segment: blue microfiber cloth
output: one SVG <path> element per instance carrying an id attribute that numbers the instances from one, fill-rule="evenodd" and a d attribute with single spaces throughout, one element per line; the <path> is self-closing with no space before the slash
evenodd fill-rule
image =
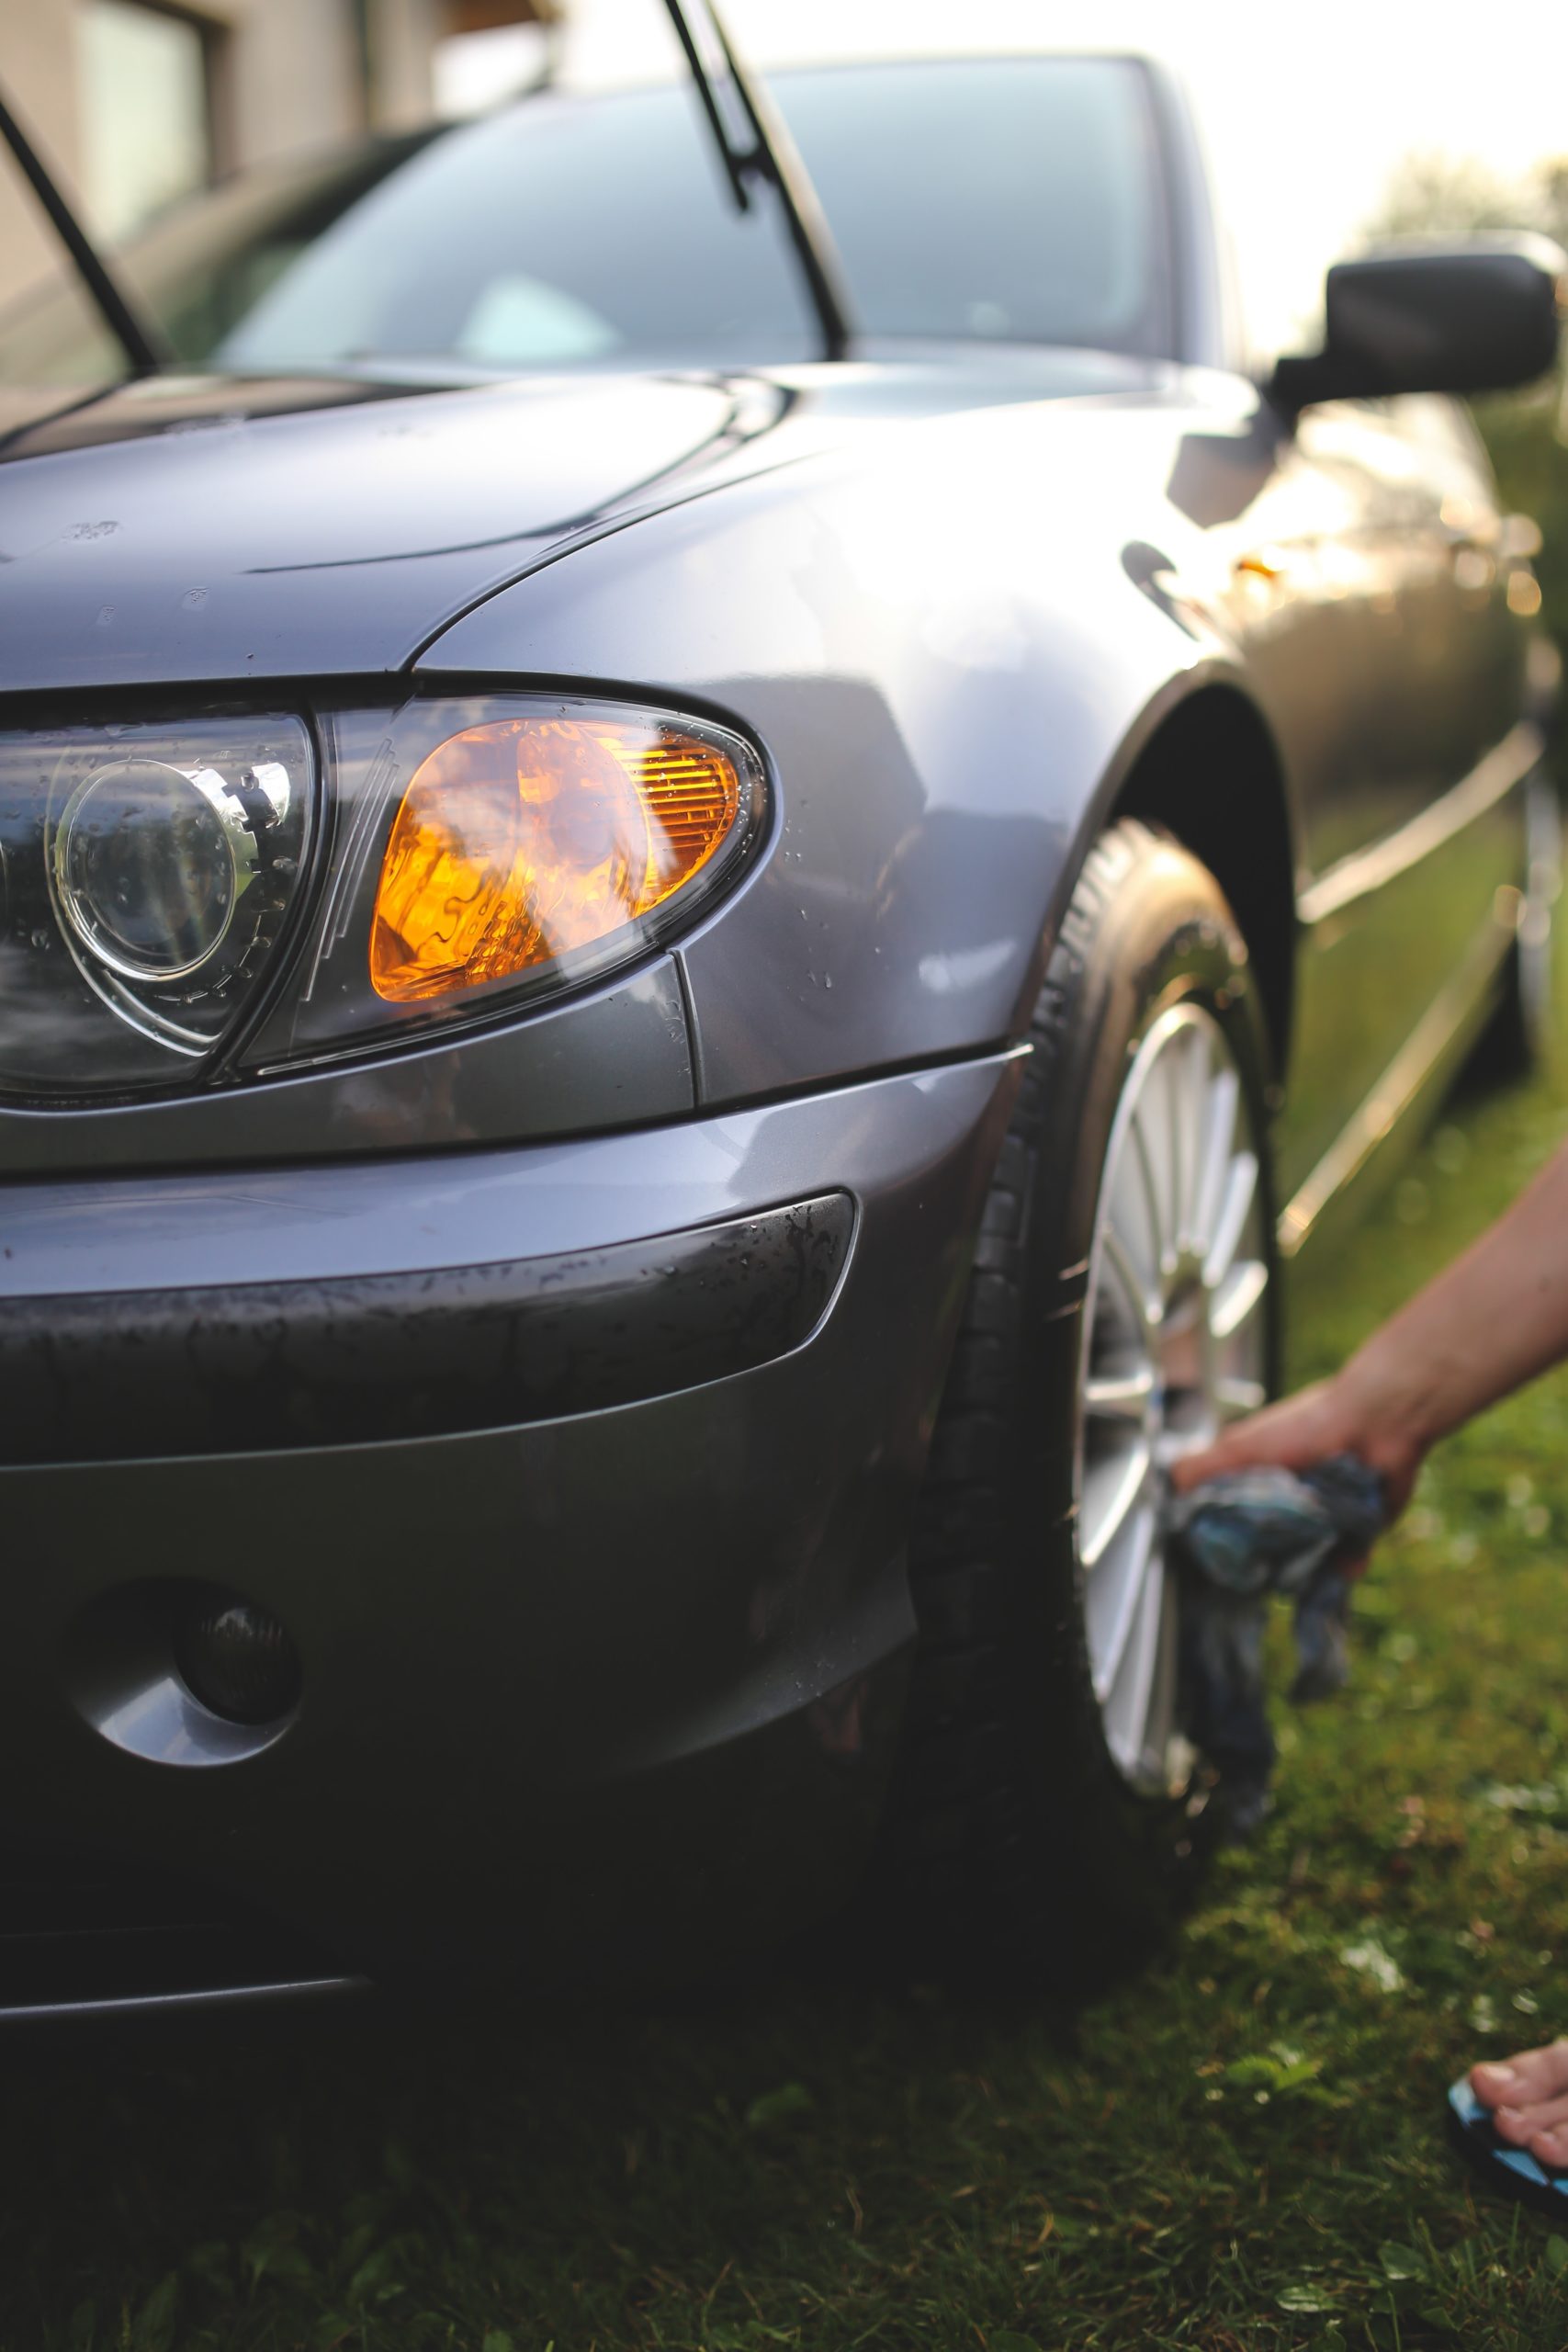
<path id="1" fill-rule="evenodd" d="M 1266 1597 L 1276 1591 L 1293 1600 L 1297 1669 L 1289 1696 L 1299 1704 L 1342 1689 L 1348 1676 L 1348 1566 L 1363 1555 L 1388 1521 L 1384 1481 L 1356 1456 L 1345 1453 L 1298 1473 L 1270 1466 L 1231 1473 L 1167 1499 L 1164 1524 L 1172 1559 L 1185 1577 L 1182 1657 L 1190 1727 L 1199 1746 L 1220 1770 L 1232 1826 L 1238 1835 L 1254 1828 L 1266 1813 L 1276 1749 L 1268 1717 L 1262 1657 Z"/>

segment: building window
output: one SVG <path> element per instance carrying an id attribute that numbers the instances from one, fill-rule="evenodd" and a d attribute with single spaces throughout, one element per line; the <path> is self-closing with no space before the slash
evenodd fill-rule
<path id="1" fill-rule="evenodd" d="M 82 178 L 87 214 L 96 232 L 111 240 L 123 237 L 165 206 L 209 183 L 213 170 L 208 34 L 191 19 L 138 0 L 79 0 L 77 25 L 81 97 Z"/>
<path id="2" fill-rule="evenodd" d="M 564 0 L 445 0 L 445 37 L 436 40 L 432 57 L 433 96 L 437 117 L 451 119 L 482 111 L 550 78 L 565 9 Z"/>

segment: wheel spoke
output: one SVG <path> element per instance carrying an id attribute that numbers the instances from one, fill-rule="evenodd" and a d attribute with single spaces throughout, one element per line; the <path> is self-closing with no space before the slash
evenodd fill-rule
<path id="1" fill-rule="evenodd" d="M 1186 1156 L 1183 1134 L 1183 1091 L 1180 1068 L 1181 1048 L 1179 1038 L 1156 1065 L 1156 1071 L 1163 1080 L 1169 1166 L 1170 1213 L 1168 1221 L 1172 1246 L 1172 1262 L 1180 1250 L 1183 1235 L 1183 1212 Z"/>
<path id="2" fill-rule="evenodd" d="M 1210 1043 L 1204 1031 L 1193 1027 L 1179 1043 L 1174 1061 L 1172 1091 L 1179 1141 L 1177 1238 L 1179 1251 L 1195 1245 L 1201 1196 L 1206 1167 L 1207 1115 L 1211 1088 Z"/>
<path id="3" fill-rule="evenodd" d="M 1250 1150 L 1237 1153 L 1232 1161 L 1203 1272 L 1204 1283 L 1212 1291 L 1217 1291 L 1230 1272 L 1258 1192 L 1258 1162 Z"/>
<path id="4" fill-rule="evenodd" d="M 1097 1696 L 1102 1706 L 1110 1700 L 1124 1665 L 1148 1582 L 1164 1573 L 1156 1553 L 1156 1516 L 1152 1503 L 1144 1505 L 1128 1523 L 1123 1541 L 1107 1560 L 1104 1571 L 1089 1586 L 1087 1603 L 1090 1660 Z"/>
<path id="5" fill-rule="evenodd" d="M 1159 1656 L 1161 1621 L 1164 1614 L 1165 1583 L 1163 1561 L 1151 1544 L 1105 1704 L 1107 1736 L 1113 1754 L 1125 1770 L 1135 1773 L 1144 1763 L 1149 1733 L 1150 1704 Z"/>
<path id="6" fill-rule="evenodd" d="M 1262 1261 L 1247 1259 L 1233 1266 L 1215 1293 L 1211 1312 L 1211 1329 L 1216 1341 L 1233 1337 L 1257 1310 L 1268 1286 L 1268 1267 Z"/>
<path id="7" fill-rule="evenodd" d="M 1122 1148 L 1108 1170 L 1105 1184 L 1104 1220 L 1115 1227 L 1130 1258 L 1136 1263 L 1144 1287 L 1150 1292 L 1157 1290 L 1160 1281 L 1160 1243 L 1134 1149 Z"/>
<path id="8" fill-rule="evenodd" d="M 1201 1161 L 1201 1174 L 1191 1234 L 1194 1249 L 1206 1257 L 1213 1250 L 1218 1235 L 1220 1216 L 1233 1165 L 1239 1086 L 1235 1071 L 1224 1068 L 1212 1079 Z"/>
<path id="9" fill-rule="evenodd" d="M 1147 1138 L 1139 1117 L 1135 1113 L 1130 1123 L 1130 1136 L 1140 1176 L 1140 1182 L 1154 1251 L 1154 1268 L 1156 1274 L 1174 1262 L 1174 1241 L 1168 1235 L 1159 1185 Z"/>
<path id="10" fill-rule="evenodd" d="M 1133 1770 L 1166 1796 L 1179 1792 L 1190 1781 L 1197 1754 L 1178 1728 L 1178 1709 L 1180 1682 L 1180 1597 L 1175 1579 L 1165 1571 L 1163 1556 L 1158 1582 L 1160 1594 L 1153 1676 L 1139 1736 L 1139 1757 Z"/>
<path id="11" fill-rule="evenodd" d="M 1141 1435 L 1134 1442 L 1085 1469 L 1079 1513 L 1079 1555 L 1086 1571 L 1094 1571 L 1112 1547 L 1145 1488 L 1152 1465 L 1152 1448 Z"/>
<path id="12" fill-rule="evenodd" d="M 1091 1254 L 1093 1283 L 1082 1335 L 1077 1532 L 1089 1658 L 1110 1753 L 1135 1787 L 1169 1790 L 1180 1737 L 1179 1650 L 1181 1594 L 1166 1572 L 1160 1538 L 1156 1461 L 1265 1402 L 1267 1260 L 1259 1166 L 1245 1090 L 1220 1024 L 1201 1003 L 1179 1002 L 1159 1015 L 1137 1046 L 1111 1130 Z"/>
<path id="13" fill-rule="evenodd" d="M 1146 1344 L 1151 1340 L 1158 1317 L 1158 1302 L 1148 1294 L 1122 1238 L 1113 1226 L 1108 1224 L 1103 1229 L 1102 1241 L 1105 1263 L 1112 1272 L 1136 1322 L 1141 1340 Z"/>
<path id="14" fill-rule="evenodd" d="M 1084 1385 L 1084 1409 L 1087 1414 L 1095 1418 L 1143 1426 L 1155 1386 L 1153 1371 L 1146 1365 L 1130 1373 L 1092 1374 Z"/>

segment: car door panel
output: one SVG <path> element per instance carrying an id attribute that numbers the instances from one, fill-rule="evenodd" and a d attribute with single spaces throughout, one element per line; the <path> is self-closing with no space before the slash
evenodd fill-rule
<path id="1" fill-rule="evenodd" d="M 1321 481 L 1337 483 L 1352 513 L 1340 531 L 1299 552 L 1343 623 L 1339 642 L 1349 669 L 1339 694 L 1351 720 L 1337 740 L 1338 757 L 1301 778 L 1300 960 L 1291 1098 L 1281 1136 L 1281 1184 L 1287 1195 L 1321 1161 L 1444 992 L 1473 996 L 1495 958 L 1494 906 L 1520 870 L 1520 780 L 1534 757 L 1528 739 L 1508 739 L 1521 711 L 1523 645 L 1508 614 L 1495 555 L 1499 522 L 1483 460 L 1451 421 L 1448 403 L 1403 402 L 1383 413 L 1343 406 L 1304 417 L 1297 437 L 1301 461 Z"/>

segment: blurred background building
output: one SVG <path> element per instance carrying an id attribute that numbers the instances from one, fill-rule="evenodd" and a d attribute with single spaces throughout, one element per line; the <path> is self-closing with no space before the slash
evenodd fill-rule
<path id="1" fill-rule="evenodd" d="M 176 9 L 155 0 L 15 0 L 0 32 L 0 72 L 6 94 L 51 168 L 95 234 L 115 242 L 169 204 L 236 170 L 373 131 L 409 129 L 438 114 L 462 113 L 502 81 L 517 82 L 547 66 L 562 0 L 190 0 Z M 56 260 L 47 232 L 23 213 L 0 242 L 0 300 Z"/>
<path id="2" fill-rule="evenodd" d="M 1559 0 L 1511 0 L 1507 10 L 1433 16 L 1414 37 L 1408 10 L 1356 0 L 1316 0 L 1309 14 L 1259 10 L 1255 0 L 1196 0 L 1184 10 L 1149 0 L 723 0 L 742 46 L 758 64 L 901 50 L 1156 47 L 1188 73 L 1205 118 L 1257 335 L 1272 348 L 1310 330 L 1325 266 L 1389 213 L 1410 209 L 1411 158 L 1425 168 L 1432 225 L 1459 225 L 1483 212 L 1556 222 L 1529 180 L 1531 167 L 1568 147 L 1568 12 Z M 549 72 L 581 85 L 681 71 L 662 0 L 0 0 L 0 84 L 93 233 L 112 244 L 169 203 L 238 169 L 484 108 Z M 0 302 L 59 259 L 0 156 Z"/>
<path id="3" fill-rule="evenodd" d="M 1568 175 L 1553 162 L 1568 145 L 1568 12 L 1560 0 L 1516 0 L 1494 19 L 1444 17 L 1414 40 L 1406 11 L 1355 0 L 1316 0 L 1308 18 L 1258 11 L 1255 0 L 1200 0 L 1178 12 L 1165 0 L 722 0 L 743 50 L 760 66 L 859 53 L 1153 48 L 1187 74 L 1203 117 L 1258 350 L 1277 350 L 1313 332 L 1325 265 L 1386 226 L 1459 227 L 1504 219 L 1560 232 L 1568 221 Z M 661 0 L 0 0 L 0 85 L 91 233 L 112 246 L 167 206 L 236 171 L 479 111 L 546 77 L 580 88 L 683 72 Z M 5 155 L 0 153 L 0 302 L 62 261 Z"/>

